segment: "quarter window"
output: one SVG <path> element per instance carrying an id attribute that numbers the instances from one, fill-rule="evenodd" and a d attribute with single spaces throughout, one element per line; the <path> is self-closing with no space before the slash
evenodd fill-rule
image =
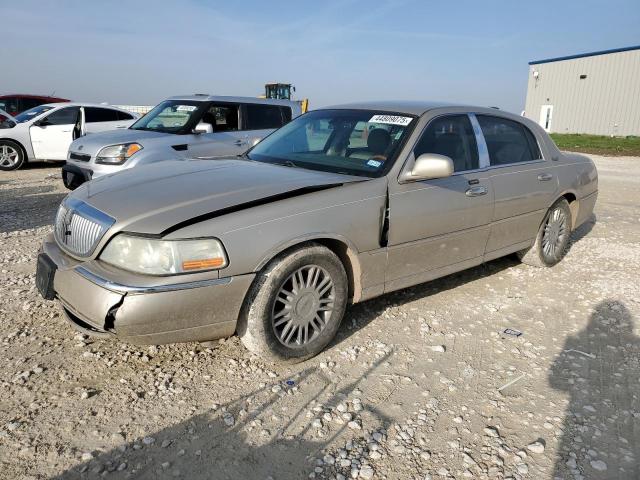
<path id="1" fill-rule="evenodd" d="M 481 115 L 476 115 L 482 130 L 488 149 L 491 165 L 505 165 L 515 163 L 525 162 L 542 158 L 541 154 L 534 136 L 525 126 L 518 122 L 503 118 Z"/>
<path id="2" fill-rule="evenodd" d="M 414 154 L 416 158 L 421 154 L 432 153 L 447 156 L 453 160 L 455 172 L 479 169 L 479 159 L 477 145 L 471 123 L 467 115 L 452 115 L 437 118 L 430 122 L 419 141 L 414 150 Z"/>
<path id="3" fill-rule="evenodd" d="M 88 123 L 111 122 L 118 121 L 118 111 L 110 109 L 93 107 L 85 107 L 85 121 Z"/>
<path id="4" fill-rule="evenodd" d="M 57 110 L 46 117 L 47 125 L 71 125 L 76 123 L 78 117 L 79 107 L 68 107 Z"/>
<path id="5" fill-rule="evenodd" d="M 280 108 L 278 106 L 268 105 L 261 105 L 249 104 L 246 105 L 247 119 L 247 130 L 273 129 L 280 128 L 283 124 L 283 119 Z"/>

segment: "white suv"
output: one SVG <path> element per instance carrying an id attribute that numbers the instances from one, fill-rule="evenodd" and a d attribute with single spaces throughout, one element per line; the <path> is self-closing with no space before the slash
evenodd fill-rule
<path id="1" fill-rule="evenodd" d="M 163 161 L 190 158 L 240 155 L 275 129 L 279 128 L 301 113 L 299 104 L 291 101 L 254 98 L 199 95 L 172 97 L 162 102 L 127 129 L 79 138 L 71 144 L 66 164 L 63 168 L 63 178 L 65 186 L 72 190 L 88 180 L 136 166 Z"/>

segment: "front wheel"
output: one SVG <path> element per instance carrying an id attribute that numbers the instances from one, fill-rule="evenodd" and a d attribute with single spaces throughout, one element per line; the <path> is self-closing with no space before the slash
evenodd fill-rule
<path id="1" fill-rule="evenodd" d="M 17 143 L 10 140 L 0 140 L 0 170 L 5 171 L 11 171 L 19 168 L 25 163 L 25 157 L 21 147 Z"/>
<path id="2" fill-rule="evenodd" d="M 570 238 L 572 221 L 570 208 L 566 199 L 559 199 L 547 212 L 538 232 L 533 246 L 518 253 L 520 258 L 523 263 L 534 266 L 547 267 L 555 266 L 565 255 L 568 249 Z"/>
<path id="3" fill-rule="evenodd" d="M 307 243 L 272 261 L 258 275 L 248 295 L 238 326 L 238 334 L 248 350 L 271 361 L 299 362 L 314 356 L 323 350 L 336 335 L 345 311 L 348 295 L 348 284 L 346 272 L 339 258 L 330 250 L 319 244 Z"/>

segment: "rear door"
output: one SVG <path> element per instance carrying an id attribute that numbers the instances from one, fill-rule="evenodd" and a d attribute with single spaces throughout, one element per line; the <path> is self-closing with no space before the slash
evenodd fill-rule
<path id="1" fill-rule="evenodd" d="M 487 246 L 487 259 L 495 258 L 533 239 L 547 210 L 554 198 L 558 189 L 558 178 L 552 161 L 544 158 L 535 135 L 523 124 L 517 121 L 498 116 L 478 114 L 476 118 L 482 130 L 489 154 L 490 167 L 488 171 L 495 197 L 495 207 L 491 231 Z"/>
<path id="2" fill-rule="evenodd" d="M 286 123 L 291 120 L 291 108 L 277 105 L 247 104 L 244 107 L 244 121 L 243 130 L 248 144 L 247 148 L 253 145 L 276 129 L 280 128 Z"/>
<path id="3" fill-rule="evenodd" d="M 58 108 L 33 124 L 30 128 L 30 135 L 35 158 L 42 160 L 66 160 L 68 149 L 73 139 L 73 128 L 77 121 L 80 107 L 76 106 Z"/>
<path id="4" fill-rule="evenodd" d="M 388 264 L 385 289 L 388 291 L 423 282 L 435 277 L 481 263 L 489 233 L 493 209 L 493 193 L 489 179 L 485 171 L 486 155 L 479 156 L 477 133 L 467 113 L 438 116 L 427 125 L 413 151 L 415 158 L 424 153 L 434 153 L 451 157 L 454 163 L 454 173 L 451 177 L 399 184 L 389 191 L 389 213 Z"/>

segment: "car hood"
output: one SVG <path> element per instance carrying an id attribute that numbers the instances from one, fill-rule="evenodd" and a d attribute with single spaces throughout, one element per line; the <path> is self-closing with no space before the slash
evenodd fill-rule
<path id="1" fill-rule="evenodd" d="M 151 141 L 162 138 L 167 138 L 171 141 L 177 137 L 176 135 L 159 132 L 129 129 L 119 129 L 105 132 L 90 134 L 77 139 L 71 145 L 69 150 L 75 152 L 80 152 L 94 156 L 99 150 L 106 146 L 123 143 L 136 142 L 140 143 L 144 146 L 146 141 Z"/>
<path id="2" fill-rule="evenodd" d="M 165 233 L 179 225 L 202 218 L 225 214 L 238 210 L 352 182 L 363 181 L 362 177 L 335 174 L 269 164 L 234 158 L 230 159 L 170 161 L 147 165 L 101 177 L 85 184 L 72 193 L 71 197 L 84 201 L 115 219 L 114 231 L 126 231 L 156 235 Z"/>

